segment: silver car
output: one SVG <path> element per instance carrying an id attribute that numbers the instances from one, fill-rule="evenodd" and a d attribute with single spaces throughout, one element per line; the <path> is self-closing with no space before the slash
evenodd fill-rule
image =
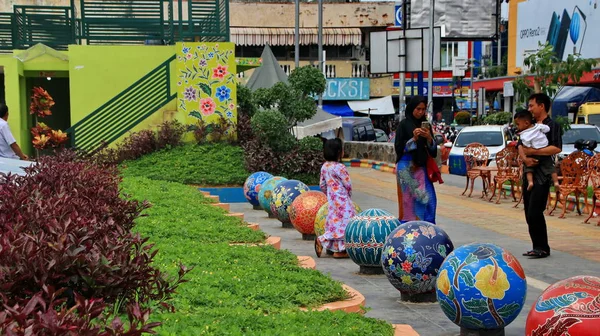
<path id="1" fill-rule="evenodd" d="M 558 159 L 561 160 L 576 150 L 574 146 L 575 142 L 580 139 L 585 140 L 594 140 L 600 144 L 600 130 L 597 126 L 593 125 L 583 124 L 572 124 L 570 129 L 565 132 L 562 137 L 562 152 L 558 154 Z"/>

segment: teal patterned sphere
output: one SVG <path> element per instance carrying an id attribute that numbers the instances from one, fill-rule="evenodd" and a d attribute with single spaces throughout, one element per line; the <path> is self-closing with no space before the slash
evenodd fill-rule
<path id="1" fill-rule="evenodd" d="M 288 210 L 294 200 L 301 194 L 309 191 L 308 186 L 302 182 L 297 180 L 288 180 L 280 182 L 273 190 L 270 206 L 272 212 L 277 218 L 277 219 L 283 223 L 291 223 Z"/>
<path id="2" fill-rule="evenodd" d="M 526 278 L 523 269 L 517 259 L 509 252 L 500 247 L 493 244 L 475 243 L 459 247 L 449 254 L 441 266 L 437 281 L 437 297 L 442 310 L 448 318 L 460 327 L 473 330 L 500 329 L 511 323 L 519 314 L 525 302 L 527 290 Z"/>
<path id="3" fill-rule="evenodd" d="M 287 179 L 283 177 L 279 176 L 275 176 L 263 182 L 259 191 L 258 196 L 259 205 L 270 215 L 273 215 L 270 205 L 272 196 L 273 190 L 277 185 L 279 183 L 283 181 L 287 181 Z"/>
<path id="4" fill-rule="evenodd" d="M 243 186 L 244 195 L 247 200 L 254 206 L 259 206 L 258 194 L 260 190 L 263 183 L 274 176 L 266 172 L 260 172 L 256 172 L 250 175 L 246 180 Z"/>
<path id="5" fill-rule="evenodd" d="M 401 225 L 389 234 L 386 240 L 381 261 L 384 272 L 392 285 L 404 295 L 411 295 L 427 293 L 434 293 L 438 273 L 443 261 L 454 248 L 453 244 L 449 237 L 442 229 L 435 225 L 424 221 L 411 221 Z"/>
<path id="6" fill-rule="evenodd" d="M 351 218 L 346 228 L 345 235 L 345 248 L 350 258 L 357 264 L 362 267 L 368 267 L 379 268 L 383 272 L 381 265 L 382 252 L 387 236 L 400 225 L 400 221 L 393 215 L 385 210 L 377 209 L 368 209 Z"/>

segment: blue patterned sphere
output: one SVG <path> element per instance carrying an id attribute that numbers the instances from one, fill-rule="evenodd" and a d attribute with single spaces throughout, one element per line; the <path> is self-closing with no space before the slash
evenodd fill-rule
<path id="1" fill-rule="evenodd" d="M 426 293 L 431 293 L 435 291 L 435 285 L 439 270 L 445 258 L 454 248 L 453 244 L 448 235 L 440 228 L 428 222 L 420 221 L 411 221 L 399 226 L 387 236 L 381 261 L 384 272 L 391 284 L 403 294 L 412 295 Z"/>
<path id="2" fill-rule="evenodd" d="M 368 209 L 351 218 L 347 225 L 344 238 L 346 251 L 351 259 L 360 266 L 375 267 L 381 268 L 381 257 L 386 238 L 394 229 L 400 225 L 400 221 L 393 215 L 385 210 L 377 209 Z"/>
<path id="3" fill-rule="evenodd" d="M 300 181 L 294 180 L 286 180 L 277 184 L 273 191 L 270 206 L 272 212 L 277 218 L 277 219 L 283 223 L 291 223 L 288 210 L 294 200 L 302 193 L 309 191 L 309 189 L 307 185 Z"/>
<path id="4" fill-rule="evenodd" d="M 287 179 L 280 176 L 276 176 L 269 179 L 262 183 L 258 196 L 259 205 L 270 215 L 273 215 L 270 205 L 272 196 L 273 190 L 277 185 L 279 183 L 283 181 L 287 181 Z"/>
<path id="5" fill-rule="evenodd" d="M 246 180 L 243 186 L 244 195 L 247 200 L 254 206 L 259 206 L 258 194 L 261 188 L 261 186 L 264 182 L 273 177 L 274 176 L 266 172 L 257 172 L 250 175 Z"/>
<path id="6" fill-rule="evenodd" d="M 524 272 L 520 264 L 512 254 L 500 247 L 493 244 L 475 243 L 459 247 L 449 254 L 441 266 L 437 281 L 437 297 L 443 311 L 449 319 L 459 326 L 474 330 L 503 328 L 512 322 L 519 314 L 525 302 L 527 290 L 527 285 Z"/>

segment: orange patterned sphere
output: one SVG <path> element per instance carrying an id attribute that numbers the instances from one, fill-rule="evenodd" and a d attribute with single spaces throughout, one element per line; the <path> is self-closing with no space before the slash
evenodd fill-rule
<path id="1" fill-rule="evenodd" d="M 318 210 L 317 214 L 315 218 L 314 226 L 315 234 L 318 236 L 322 236 L 325 232 L 325 224 L 327 219 L 328 211 L 328 203 L 326 203 Z M 353 202 L 356 213 L 357 214 L 361 212 L 363 212 L 362 211 L 358 205 L 354 202 Z"/>
<path id="2" fill-rule="evenodd" d="M 292 203 L 289 209 L 290 220 L 293 226 L 302 234 L 314 234 L 314 226 L 316 214 L 323 205 L 327 203 L 327 196 L 323 193 L 319 191 L 308 191 L 297 197 Z"/>

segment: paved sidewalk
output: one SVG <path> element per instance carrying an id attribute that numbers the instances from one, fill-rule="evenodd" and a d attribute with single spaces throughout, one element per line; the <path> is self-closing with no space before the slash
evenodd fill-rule
<path id="1" fill-rule="evenodd" d="M 501 205 L 481 199 L 481 191 L 474 191 L 471 198 L 460 196 L 465 187 L 458 187 L 445 184 L 435 184 L 438 200 L 437 215 L 462 221 L 471 225 L 491 230 L 507 236 L 529 242 L 529 237 L 524 217 L 522 204 L 515 208 L 511 198 L 501 199 Z M 551 248 L 594 261 L 600 262 L 600 226 L 596 226 L 597 219 L 590 220 L 590 224 L 584 224 L 583 221 L 588 215 L 578 216 L 576 212 L 568 212 L 565 219 L 558 218 L 559 211 L 555 215 L 546 217 Z M 371 195 L 385 198 L 394 202 L 397 202 L 395 175 L 391 173 L 377 171 L 373 169 L 349 168 L 354 189 Z M 449 177 L 455 179 L 459 177 L 445 175 L 444 178 Z M 460 181 L 464 184 L 464 177 L 460 177 Z M 396 209 L 393 214 L 398 214 Z"/>

